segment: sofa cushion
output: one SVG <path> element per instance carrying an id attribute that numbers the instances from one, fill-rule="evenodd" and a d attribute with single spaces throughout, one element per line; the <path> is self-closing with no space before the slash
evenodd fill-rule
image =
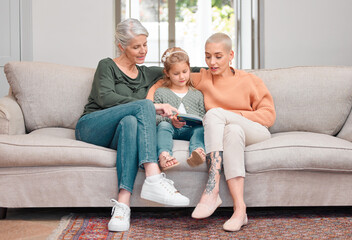
<path id="1" fill-rule="evenodd" d="M 351 142 L 352 142 L 352 109 L 350 113 L 350 114 L 343 127 L 339 133 L 338 133 L 337 137 L 347 140 Z"/>
<path id="2" fill-rule="evenodd" d="M 351 111 L 352 105 L 352 67 L 294 67 L 294 68 L 267 70 L 253 70 L 249 71 L 263 79 L 273 97 L 277 115 L 276 121 L 270 129 L 271 133 L 294 131 L 306 131 L 334 135 L 338 133 L 345 122 Z"/>
<path id="3" fill-rule="evenodd" d="M 23 112 L 25 122 L 26 130 L 30 132 L 36 129 L 48 127 L 65 127 L 74 129 L 77 122 L 83 111 L 84 106 L 87 102 L 88 96 L 90 92 L 94 73 L 94 69 L 79 67 L 73 67 L 50 63 L 28 62 L 9 62 L 4 68 L 8 82 Z"/>
<path id="4" fill-rule="evenodd" d="M 63 131 L 61 135 L 55 136 L 53 128 L 46 133 L 37 133 L 22 135 L 0 135 L 0 167 L 26 167 L 49 166 L 86 166 L 109 167 L 114 167 L 116 164 L 116 151 L 111 149 L 101 147 L 76 140 L 70 139 L 74 130 L 67 131 Z M 58 129 L 56 129 L 56 134 L 58 134 Z"/>
<path id="5" fill-rule="evenodd" d="M 45 135 L 54 137 L 63 138 L 69 139 L 76 140 L 75 135 L 75 130 L 67 128 L 59 128 L 55 127 L 57 128 L 42 128 L 31 132 L 30 135 Z"/>
<path id="6" fill-rule="evenodd" d="M 324 134 L 311 133 L 305 132 L 289 132 L 273 134 L 271 139 L 255 144 L 246 147 L 245 152 L 245 156 L 246 172 L 251 173 L 282 170 L 304 170 L 342 172 L 347 172 L 352 171 L 352 143 L 345 140 Z M 173 154 L 181 164 L 167 171 L 169 172 L 178 171 L 184 171 L 207 172 L 207 167 L 206 163 L 196 167 L 191 167 L 187 164 L 189 141 L 174 140 Z"/>
<path id="7" fill-rule="evenodd" d="M 246 147 L 245 156 L 246 171 L 252 173 L 281 170 L 301 170 L 324 171 L 335 171 L 348 172 L 352 171 L 352 143 L 348 141 L 338 138 L 323 134 L 303 132 L 289 132 L 285 133 L 272 134 L 272 138 L 260 143 L 254 144 Z"/>

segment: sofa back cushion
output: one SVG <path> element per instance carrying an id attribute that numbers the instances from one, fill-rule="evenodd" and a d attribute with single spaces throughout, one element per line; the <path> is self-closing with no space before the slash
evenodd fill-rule
<path id="1" fill-rule="evenodd" d="M 294 67 L 283 69 L 271 69 L 247 70 L 263 79 L 273 97 L 277 115 L 275 123 L 269 130 L 273 133 L 291 131 L 307 131 L 335 135 L 340 131 L 352 109 L 352 67 Z M 74 129 L 86 103 L 90 92 L 95 70 L 91 68 L 75 67 L 50 63 L 28 62 L 11 62 L 6 64 L 4 69 L 6 76 L 14 95 L 23 111 L 27 132 L 46 127 L 65 127 Z"/>
<path id="2" fill-rule="evenodd" d="M 260 77 L 265 83 L 273 97 L 277 116 L 275 123 L 270 129 L 271 133 L 294 131 L 306 131 L 334 135 L 338 133 L 344 124 L 351 111 L 352 105 L 352 67 L 294 67 L 293 68 L 266 70 L 250 70 L 248 71 Z"/>
<path id="3" fill-rule="evenodd" d="M 340 132 L 338 133 L 337 137 L 347 140 L 351 142 L 352 142 L 352 109 L 351 112 L 344 125 Z"/>
<path id="4" fill-rule="evenodd" d="M 27 132 L 46 127 L 64 127 L 74 129 L 78 120 L 82 113 L 90 92 L 95 69 L 68 66 L 50 63 L 28 62 L 11 62 L 5 65 L 4 69 L 7 79 L 15 97 L 21 107 L 24 117 Z"/>

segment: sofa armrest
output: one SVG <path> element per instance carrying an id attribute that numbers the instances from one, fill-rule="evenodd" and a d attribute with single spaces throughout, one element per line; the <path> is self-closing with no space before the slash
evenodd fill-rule
<path id="1" fill-rule="evenodd" d="M 8 95 L 0 98 L 0 134 L 14 135 L 19 134 L 25 134 L 25 126 L 23 114 L 21 109 L 19 105 L 13 96 Z"/>
<path id="2" fill-rule="evenodd" d="M 337 137 L 344 139 L 348 141 L 352 142 L 352 109 L 347 119 L 339 133 L 338 133 Z"/>

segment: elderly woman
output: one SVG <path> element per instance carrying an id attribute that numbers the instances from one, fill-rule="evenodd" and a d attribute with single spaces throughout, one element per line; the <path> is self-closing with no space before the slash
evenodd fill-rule
<path id="1" fill-rule="evenodd" d="M 118 180 L 118 201 L 112 199 L 114 206 L 112 210 L 112 217 L 108 225 L 109 231 L 128 231 L 130 224 L 130 200 L 137 172 L 139 167 L 144 168 L 146 176 L 141 193 L 141 198 L 171 206 L 185 206 L 189 205 L 189 199 L 176 190 L 171 180 L 165 178 L 165 174 L 160 171 L 157 160 L 156 137 L 156 113 L 169 118 L 178 110 L 167 104 L 155 104 L 151 101 L 145 99 L 148 89 L 163 75 L 162 68 L 141 66 L 136 64 L 143 64 L 147 53 L 147 42 L 148 32 L 137 19 L 128 19 L 118 24 L 116 31 L 116 44 L 118 48 L 118 57 L 113 59 L 107 58 L 100 61 L 95 73 L 91 92 L 83 114 L 76 125 L 76 139 L 117 150 L 116 164 Z"/>
<path id="2" fill-rule="evenodd" d="M 271 135 L 267 128 L 274 124 L 276 115 L 272 97 L 262 80 L 254 75 L 232 68 L 229 63 L 233 60 L 232 41 L 226 34 L 216 33 L 208 38 L 205 45 L 205 61 L 210 69 L 203 69 L 198 73 L 193 73 L 191 77 L 195 88 L 203 92 L 206 111 L 203 121 L 205 136 L 206 159 L 209 167 L 209 177 L 204 191 L 198 204 L 192 213 L 192 217 L 198 219 L 209 217 L 222 203 L 219 194 L 219 187 L 221 170 L 223 164 L 224 174 L 234 203 L 234 212 L 232 216 L 223 226 L 224 230 L 231 231 L 237 231 L 248 222 L 246 211 L 246 205 L 244 201 L 244 179 L 245 175 L 244 152 L 245 146 L 269 139 Z M 161 83 L 159 82 L 148 92 L 148 98 Z"/>

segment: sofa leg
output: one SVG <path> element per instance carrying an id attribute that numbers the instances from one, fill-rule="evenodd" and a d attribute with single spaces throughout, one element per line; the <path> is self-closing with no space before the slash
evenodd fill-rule
<path id="1" fill-rule="evenodd" d="M 0 207 L 0 219 L 5 219 L 7 214 L 7 208 Z"/>

